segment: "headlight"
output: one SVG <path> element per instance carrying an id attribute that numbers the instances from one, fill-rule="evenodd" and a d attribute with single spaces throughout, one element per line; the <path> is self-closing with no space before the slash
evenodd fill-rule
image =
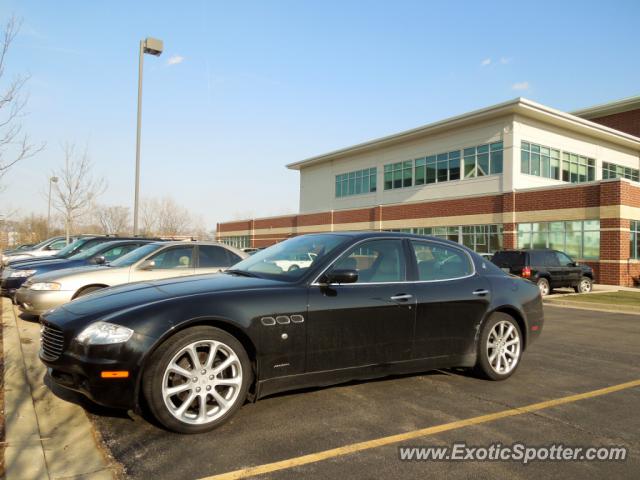
<path id="1" fill-rule="evenodd" d="M 56 291 L 61 289 L 61 285 L 59 283 L 51 282 L 44 282 L 40 283 L 35 283 L 29 286 L 30 290 L 45 291 Z"/>
<path id="2" fill-rule="evenodd" d="M 36 270 L 16 270 L 12 272 L 11 271 L 10 278 L 25 278 L 34 275 L 36 272 Z"/>
<path id="3" fill-rule="evenodd" d="M 129 328 L 106 322 L 98 321 L 85 328 L 76 338 L 77 341 L 86 345 L 102 345 L 122 343 L 128 341 L 131 337 L 134 331 Z"/>

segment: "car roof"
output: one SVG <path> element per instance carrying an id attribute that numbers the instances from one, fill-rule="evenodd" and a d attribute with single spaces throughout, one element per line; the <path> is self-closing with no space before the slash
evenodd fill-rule
<path id="1" fill-rule="evenodd" d="M 364 239 L 368 239 L 396 237 L 401 239 L 405 238 L 419 240 L 428 240 L 451 245 L 459 248 L 462 247 L 467 248 L 457 242 L 430 235 L 422 235 L 410 233 L 400 232 L 376 231 L 346 231 L 342 232 L 325 232 L 306 235 L 333 235 L 349 237 L 362 240 Z"/>

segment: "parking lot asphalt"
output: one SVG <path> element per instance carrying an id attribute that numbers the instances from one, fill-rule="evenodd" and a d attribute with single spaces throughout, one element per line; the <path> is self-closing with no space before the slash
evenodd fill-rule
<path id="1" fill-rule="evenodd" d="M 281 394 L 244 406 L 230 422 L 213 432 L 191 436 L 172 434 L 138 417 L 105 410 L 86 404 L 92 420 L 115 459 L 122 463 L 129 478 L 174 479 L 201 478 L 291 459 L 286 466 L 258 476 L 262 478 L 422 478 L 444 475 L 450 478 L 536 478 L 540 476 L 594 478 L 637 478 L 640 471 L 640 387 L 636 386 L 515 415 L 385 445 L 368 447 L 353 453 L 342 453 L 306 463 L 295 460 L 306 455 L 408 432 L 595 390 L 640 379 L 640 316 L 598 312 L 545 306 L 546 324 L 540 339 L 527 350 L 518 371 L 505 382 L 494 382 L 478 379 L 461 371 L 439 371 Z M 398 446 L 450 446 L 455 442 L 487 447 L 496 441 L 506 446 L 518 442 L 535 446 L 557 444 L 584 446 L 620 445 L 629 448 L 627 461 L 620 462 L 538 462 L 527 465 L 511 462 L 400 462 Z"/>

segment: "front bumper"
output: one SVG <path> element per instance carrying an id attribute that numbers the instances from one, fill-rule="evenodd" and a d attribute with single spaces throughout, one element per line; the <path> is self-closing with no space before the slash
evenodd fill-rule
<path id="1" fill-rule="evenodd" d="M 0 284 L 0 295 L 4 297 L 12 298 L 13 299 L 16 292 L 28 278 L 27 277 L 13 278 L 9 277 L 7 278 L 3 278 Z"/>
<path id="2" fill-rule="evenodd" d="M 121 344 L 88 346 L 80 344 L 74 340 L 65 339 L 66 348 L 58 358 L 51 359 L 41 348 L 39 358 L 48 368 L 48 377 L 55 384 L 63 388 L 77 392 L 85 396 L 97 404 L 111 408 L 124 409 L 138 409 L 138 378 L 143 356 L 154 344 L 154 339 L 135 333 L 129 341 Z M 114 372 L 128 372 L 128 378 L 102 378 L 102 372 Z"/>
<path id="3" fill-rule="evenodd" d="M 22 287 L 15 292 L 15 301 L 18 305 L 21 311 L 30 315 L 41 315 L 45 312 L 51 309 L 59 306 L 72 300 L 73 291 L 47 291 L 33 290 Z"/>

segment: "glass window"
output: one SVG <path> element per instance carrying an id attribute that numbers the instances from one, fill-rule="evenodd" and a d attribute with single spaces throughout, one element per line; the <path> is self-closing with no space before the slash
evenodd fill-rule
<path id="1" fill-rule="evenodd" d="M 630 258 L 640 259 L 640 221 L 630 221 Z"/>
<path id="2" fill-rule="evenodd" d="M 191 246 L 180 247 L 174 247 L 166 248 L 149 259 L 155 261 L 155 269 L 174 269 L 193 268 L 193 247 Z"/>
<path id="3" fill-rule="evenodd" d="M 632 168 L 622 166 L 607 162 L 602 162 L 602 179 L 608 179 L 623 178 L 638 182 L 640 175 L 640 170 Z"/>
<path id="4" fill-rule="evenodd" d="M 518 225 L 518 248 L 533 249 L 551 248 L 563 251 L 575 258 L 592 259 L 599 259 L 600 241 L 600 220 L 583 221 L 528 223 Z"/>
<path id="5" fill-rule="evenodd" d="M 49 245 L 48 250 L 59 250 L 63 249 L 66 245 L 66 240 L 58 240 L 60 241 L 53 242 L 53 243 Z"/>
<path id="6" fill-rule="evenodd" d="M 426 160 L 426 183 L 428 184 L 436 182 L 436 162 L 437 164 L 436 156 L 429 156 Z"/>
<path id="7" fill-rule="evenodd" d="M 411 243 L 416 257 L 418 268 L 418 277 L 420 281 L 446 280 L 464 277 L 470 275 L 473 271 L 470 258 L 462 250 L 431 242 L 413 241 Z"/>
<path id="8" fill-rule="evenodd" d="M 356 283 L 377 283 L 406 281 L 405 259 L 402 240 L 392 240 L 373 240 L 359 244 L 341 257 L 333 266 L 333 270 L 342 269 L 357 270 L 359 275 Z"/>
<path id="9" fill-rule="evenodd" d="M 117 259 L 135 249 L 140 245 L 118 245 L 120 246 L 113 247 L 103 252 L 102 255 L 107 262 L 111 262 Z"/>
<path id="10" fill-rule="evenodd" d="M 198 248 L 198 268 L 229 267 L 241 259 L 238 256 L 229 251 L 225 248 L 217 246 L 207 245 L 200 245 Z M 236 259 L 235 260 L 228 254 L 232 254 Z"/>
<path id="11" fill-rule="evenodd" d="M 561 267 L 562 266 L 571 266 L 575 263 L 574 262 L 571 258 L 562 252 L 555 252 L 556 254 L 557 259 Z"/>
<path id="12" fill-rule="evenodd" d="M 415 159 L 415 185 L 421 185 L 425 184 L 426 174 L 426 158 Z"/>
<path id="13" fill-rule="evenodd" d="M 595 159 L 567 152 L 561 152 L 557 149 L 528 142 L 523 141 L 521 144 L 521 172 L 533 175 L 562 180 L 568 182 L 577 183 L 581 183 L 595 180 Z"/>
<path id="14" fill-rule="evenodd" d="M 336 175 L 335 180 L 335 192 L 336 198 L 374 192 L 376 191 L 376 187 L 377 167 Z M 385 167 L 385 186 L 386 188 L 387 172 Z"/>
<path id="15" fill-rule="evenodd" d="M 220 243 L 224 243 L 224 244 L 232 246 L 239 249 L 250 248 L 251 246 L 250 236 L 236 236 L 222 237 L 219 239 Z"/>

